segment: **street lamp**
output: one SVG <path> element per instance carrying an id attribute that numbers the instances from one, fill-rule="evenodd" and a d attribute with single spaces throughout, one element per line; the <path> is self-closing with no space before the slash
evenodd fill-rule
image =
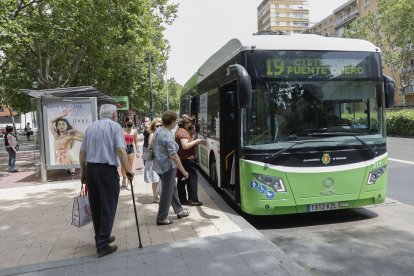
<path id="1" fill-rule="evenodd" d="M 152 89 L 152 85 L 151 68 L 151 55 L 149 52 L 148 57 L 148 62 L 149 80 L 149 85 L 150 103 L 150 118 L 151 122 L 153 120 L 154 112 L 153 98 Z"/>
<path id="2" fill-rule="evenodd" d="M 168 81 L 167 68 L 165 73 L 166 75 L 166 92 L 167 104 L 166 106 L 168 111 L 169 109 L 169 96 L 168 85 Z"/>

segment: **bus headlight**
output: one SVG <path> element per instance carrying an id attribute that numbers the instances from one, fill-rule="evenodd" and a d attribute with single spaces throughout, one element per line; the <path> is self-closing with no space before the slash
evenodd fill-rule
<path id="1" fill-rule="evenodd" d="M 286 192 L 286 190 L 285 186 L 281 177 L 277 177 L 264 175 L 258 174 L 254 174 L 256 180 L 261 183 L 272 188 L 275 192 Z"/>
<path id="2" fill-rule="evenodd" d="M 375 183 L 380 176 L 385 173 L 386 169 L 386 165 L 384 166 L 383 166 L 371 171 L 369 175 L 367 184 L 370 185 L 375 184 Z"/>

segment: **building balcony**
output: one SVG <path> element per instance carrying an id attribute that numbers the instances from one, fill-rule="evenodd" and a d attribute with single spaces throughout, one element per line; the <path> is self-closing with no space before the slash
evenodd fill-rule
<path id="1" fill-rule="evenodd" d="M 336 21 L 335 28 L 339 28 L 343 26 L 344 25 L 349 24 L 350 22 L 358 17 L 359 17 L 359 13 L 358 12 L 354 12 L 356 13 L 351 14 L 345 18 Z"/>

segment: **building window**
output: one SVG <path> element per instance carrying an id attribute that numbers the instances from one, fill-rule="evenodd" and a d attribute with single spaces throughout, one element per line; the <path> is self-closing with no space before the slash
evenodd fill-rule
<path id="1" fill-rule="evenodd" d="M 303 18 L 307 19 L 308 18 L 308 14 L 302 13 L 294 13 L 292 14 L 294 18 Z"/>
<path id="2" fill-rule="evenodd" d="M 369 6 L 369 0 L 364 0 L 364 4 L 365 8 Z"/>
<path id="3" fill-rule="evenodd" d="M 307 27 L 309 24 L 305 22 L 293 22 L 293 26 L 298 27 Z"/>

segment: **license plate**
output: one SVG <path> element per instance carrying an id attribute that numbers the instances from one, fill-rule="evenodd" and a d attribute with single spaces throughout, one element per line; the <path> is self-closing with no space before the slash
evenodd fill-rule
<path id="1" fill-rule="evenodd" d="M 339 208 L 339 202 L 332 202 L 328 203 L 324 203 L 310 204 L 308 206 L 308 212 L 314 212 L 325 211 L 334 210 Z"/>

